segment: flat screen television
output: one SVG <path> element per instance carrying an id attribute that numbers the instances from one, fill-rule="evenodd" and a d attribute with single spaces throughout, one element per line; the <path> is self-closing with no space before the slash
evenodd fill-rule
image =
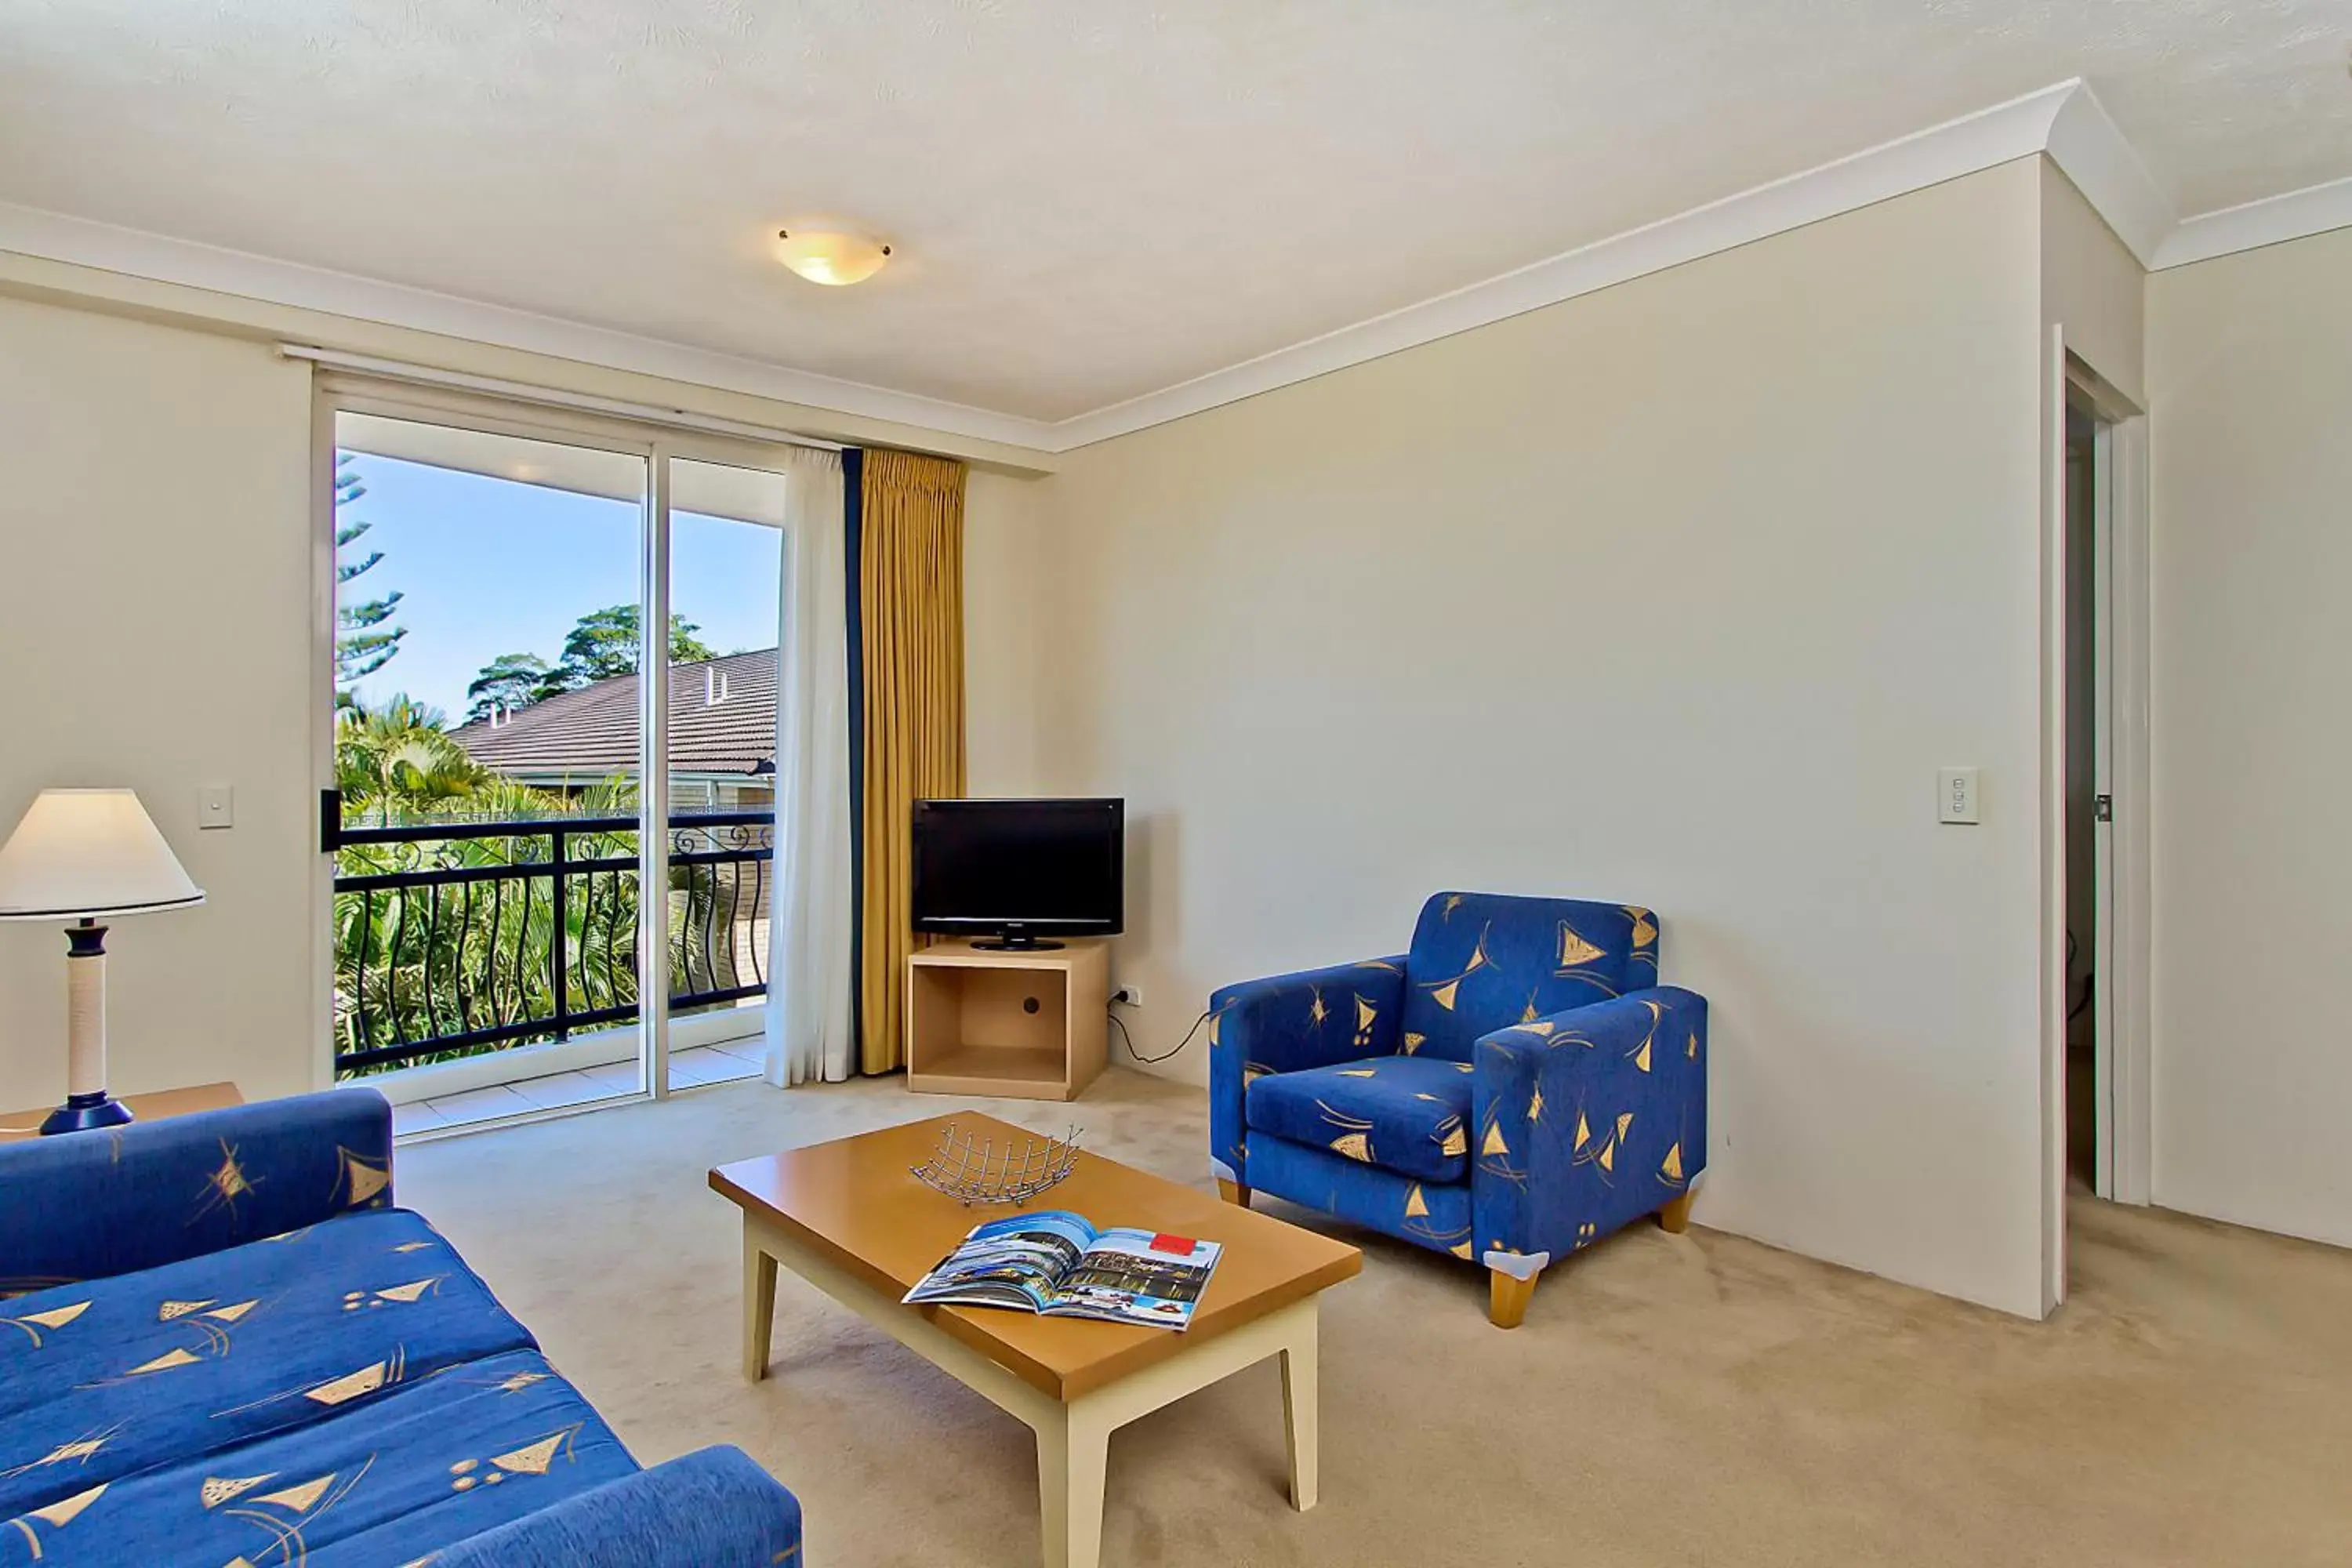
<path id="1" fill-rule="evenodd" d="M 929 799 L 913 804 L 911 902 L 914 928 L 920 932 L 984 938 L 975 944 L 991 949 L 1058 947 L 1042 937 L 1118 934 L 1123 929 L 1123 799 Z"/>

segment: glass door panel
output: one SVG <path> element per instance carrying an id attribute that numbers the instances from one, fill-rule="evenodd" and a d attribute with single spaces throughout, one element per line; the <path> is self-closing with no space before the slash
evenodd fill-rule
<path id="1" fill-rule="evenodd" d="M 672 458 L 668 468 L 667 590 L 671 625 L 666 759 L 669 810 L 668 857 L 669 1083 L 677 1089 L 758 1074 L 761 1068 L 774 858 L 775 765 L 785 480 L 780 472 Z"/>
<path id="2" fill-rule="evenodd" d="M 394 1097 L 404 1131 L 521 1114 L 645 1090 L 638 973 L 641 730 L 638 686 L 647 457 L 347 411 L 337 416 L 334 895 L 336 1076 L 373 1080 Z"/>

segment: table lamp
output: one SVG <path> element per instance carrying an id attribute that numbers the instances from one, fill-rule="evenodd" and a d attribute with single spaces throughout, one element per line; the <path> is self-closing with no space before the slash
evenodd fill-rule
<path id="1" fill-rule="evenodd" d="M 43 1135 L 118 1125 L 131 1121 L 133 1113 L 106 1092 L 103 918 L 192 906 L 204 900 L 131 789 L 48 789 L 39 795 L 0 851 L 0 921 L 63 921 L 68 926 L 68 1098 L 41 1126 Z"/>

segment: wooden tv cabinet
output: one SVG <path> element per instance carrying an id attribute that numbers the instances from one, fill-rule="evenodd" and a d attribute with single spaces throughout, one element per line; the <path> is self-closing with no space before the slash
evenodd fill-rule
<path id="1" fill-rule="evenodd" d="M 1107 1058 L 1109 946 L 1103 939 L 1067 939 L 1063 948 L 1036 951 L 983 951 L 961 939 L 916 951 L 908 962 L 906 1015 L 908 1085 L 914 1091 L 1066 1100 L 1076 1098 L 1100 1072 Z"/>

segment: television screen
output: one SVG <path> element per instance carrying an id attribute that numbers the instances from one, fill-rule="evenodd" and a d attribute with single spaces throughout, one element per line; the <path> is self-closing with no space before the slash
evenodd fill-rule
<path id="1" fill-rule="evenodd" d="M 1118 934 L 1123 929 L 1123 799 L 969 799 L 917 801 L 913 814 L 911 901 L 915 930 L 934 933 L 1012 936 Z"/>

